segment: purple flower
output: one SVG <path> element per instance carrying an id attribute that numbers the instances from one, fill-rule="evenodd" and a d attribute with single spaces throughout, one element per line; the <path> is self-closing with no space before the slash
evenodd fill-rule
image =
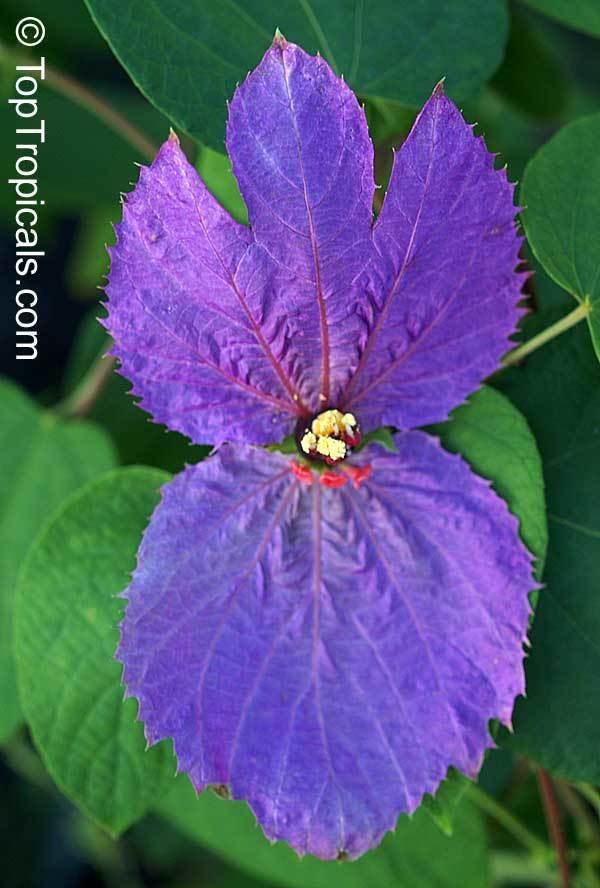
<path id="1" fill-rule="evenodd" d="M 107 323 L 123 370 L 144 407 L 159 422 L 218 448 L 208 460 L 186 469 L 168 485 L 146 531 L 131 585 L 118 653 L 128 694 L 136 696 L 149 743 L 173 737 L 178 762 L 198 790 L 219 783 L 250 804 L 267 836 L 324 858 L 361 855 L 437 787 L 450 765 L 475 776 L 490 741 L 487 722 L 494 717 L 509 725 L 514 698 L 524 690 L 522 662 L 532 580 L 531 558 L 518 538 L 518 523 L 486 482 L 417 427 L 443 420 L 497 367 L 517 323 L 522 275 L 515 272 L 520 242 L 515 227 L 512 185 L 438 85 L 399 152 L 381 213 L 373 226 L 373 152 L 363 113 L 352 93 L 323 61 L 278 38 L 230 102 L 227 146 L 249 213 L 250 227 L 239 226 L 213 199 L 171 135 L 126 202 L 112 258 Z M 374 445 L 352 454 L 361 434 L 382 425 L 395 426 L 396 454 Z M 295 456 L 260 448 L 294 433 L 299 448 Z"/>

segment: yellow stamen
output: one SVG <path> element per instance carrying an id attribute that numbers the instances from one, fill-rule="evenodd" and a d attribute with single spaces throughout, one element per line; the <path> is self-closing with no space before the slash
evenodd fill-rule
<path id="1" fill-rule="evenodd" d="M 313 433 L 318 437 L 337 436 L 339 435 L 344 422 L 344 416 L 339 410 L 331 409 L 322 413 L 313 420 L 311 428 Z"/>
<path id="2" fill-rule="evenodd" d="M 342 460 L 346 454 L 346 446 L 344 442 L 335 438 L 327 436 L 322 436 L 318 438 L 316 448 L 318 453 L 333 460 Z"/>
<path id="3" fill-rule="evenodd" d="M 301 452 L 311 456 L 319 455 L 331 464 L 341 461 L 348 455 L 349 447 L 346 441 L 359 441 L 358 424 L 356 418 L 352 413 L 344 413 L 336 409 L 329 409 L 316 416 L 312 421 L 310 428 L 305 428 L 303 433 L 299 440 Z"/>
<path id="4" fill-rule="evenodd" d="M 317 439 L 316 435 L 312 432 L 307 430 L 303 436 L 300 443 L 302 449 L 304 453 L 308 454 L 316 449 L 317 443 Z"/>
<path id="5" fill-rule="evenodd" d="M 352 434 L 352 433 L 356 427 L 357 423 L 355 416 L 351 413 L 347 413 L 342 416 L 342 421 L 344 428 L 346 434 Z"/>

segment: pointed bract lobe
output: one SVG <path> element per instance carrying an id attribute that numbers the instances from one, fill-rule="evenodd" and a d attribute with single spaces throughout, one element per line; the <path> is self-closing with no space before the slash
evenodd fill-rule
<path id="1" fill-rule="evenodd" d="M 494 157 L 465 121 L 454 104 L 445 96 L 440 83 L 421 112 L 408 138 L 396 155 L 389 187 L 373 235 L 377 255 L 362 281 L 365 293 L 361 309 L 366 331 L 361 341 L 361 360 L 341 400 L 343 407 L 357 413 L 366 428 L 388 425 L 408 429 L 443 420 L 498 367 L 502 356 L 511 346 L 510 338 L 523 311 L 517 308 L 525 275 L 515 272 L 521 242 L 514 219 L 513 187 L 507 180 L 505 170 L 494 170 Z"/>
<path id="2" fill-rule="evenodd" d="M 315 413 L 326 402 L 333 406 L 356 363 L 360 322 L 354 308 L 360 297 L 354 282 L 370 258 L 372 246 L 370 237 L 373 193 L 373 152 L 364 114 L 351 90 L 335 76 L 324 59 L 312 57 L 293 44 L 277 40 L 260 63 L 237 90 L 229 108 L 227 147 L 247 209 L 256 241 L 264 247 L 280 269 L 278 304 L 286 312 L 301 345 L 303 388 Z"/>
<path id="3" fill-rule="evenodd" d="M 298 414 L 298 375 L 289 346 L 290 332 L 274 299 L 272 281 L 274 266 L 265 252 L 254 244 L 249 230 L 237 223 L 218 205 L 182 152 L 175 136 L 170 136 L 150 168 L 142 168 L 138 184 L 123 205 L 123 221 L 117 227 L 118 242 L 111 250 L 107 328 L 115 340 L 114 353 L 120 360 L 122 373 L 133 382 L 133 393 L 141 398 L 141 406 L 158 421 L 187 435 L 196 443 L 236 441 L 264 444 L 280 438 L 292 430 Z"/>
<path id="4" fill-rule="evenodd" d="M 334 859 L 342 853 L 354 858 L 378 843 L 402 812 L 414 811 L 425 792 L 434 792 L 450 764 L 474 776 L 491 741 L 486 728 L 491 717 L 509 724 L 515 696 L 523 692 L 522 648 L 529 615 L 527 593 L 533 586 L 531 559 L 518 538 L 517 522 L 494 492 L 459 457 L 446 454 L 435 440 L 417 431 L 396 436 L 397 454 L 376 450 L 369 478 L 356 490 L 350 483 L 338 490 L 298 483 L 284 455 L 225 445 L 207 461 L 186 470 L 163 489 L 163 498 L 144 537 L 128 598 L 119 651 L 128 693 L 138 698 L 149 741 L 172 736 L 179 764 L 199 790 L 210 784 L 227 784 L 233 797 L 247 799 L 268 837 L 288 841 L 297 851 Z"/>

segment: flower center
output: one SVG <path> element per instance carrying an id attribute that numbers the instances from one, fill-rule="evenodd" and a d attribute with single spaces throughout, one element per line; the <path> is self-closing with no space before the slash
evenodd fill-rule
<path id="1" fill-rule="evenodd" d="M 336 409 L 329 409 L 315 416 L 309 425 L 302 423 L 298 426 L 296 437 L 298 448 L 301 454 L 309 459 L 322 461 L 329 465 L 334 465 L 342 461 L 349 455 L 351 448 L 357 446 L 361 440 L 361 433 L 355 416 L 350 413 L 343 413 Z"/>

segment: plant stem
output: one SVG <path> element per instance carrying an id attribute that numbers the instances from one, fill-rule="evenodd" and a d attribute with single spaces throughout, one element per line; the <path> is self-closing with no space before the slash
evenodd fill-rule
<path id="1" fill-rule="evenodd" d="M 56 406 L 56 411 L 61 417 L 82 419 L 89 413 L 115 368 L 115 358 L 105 352 L 110 345 L 110 339 L 103 347 L 100 353 L 80 382 L 71 394 Z"/>
<path id="2" fill-rule="evenodd" d="M 567 847 L 561 819 L 561 813 L 551 777 L 545 769 L 539 768 L 536 772 L 549 835 L 555 848 L 561 880 L 561 888 L 570 888 L 571 884 L 570 870 L 567 855 Z"/>
<path id="3" fill-rule="evenodd" d="M 590 301 L 587 299 L 567 315 L 555 323 L 551 325 L 528 341 L 509 352 L 504 358 L 502 362 L 504 367 L 513 365 L 549 341 L 575 325 L 588 316 L 591 310 Z"/>
<path id="4" fill-rule="evenodd" d="M 158 148 L 142 132 L 129 122 L 127 118 L 114 109 L 91 90 L 69 75 L 49 65 L 45 64 L 45 83 L 56 91 L 87 110 L 98 118 L 126 141 L 147 160 L 152 160 L 156 155 Z M 15 64 L 28 64 L 31 60 L 29 56 L 0 42 L 0 55 L 14 59 Z"/>
<path id="5" fill-rule="evenodd" d="M 541 839 L 532 832 L 494 798 L 476 784 L 472 784 L 469 788 L 469 793 L 474 802 L 487 814 L 495 820 L 525 848 L 537 857 L 547 859 L 553 856 L 551 848 Z"/>
<path id="6" fill-rule="evenodd" d="M 552 864 L 537 861 L 526 855 L 500 851 L 493 851 L 490 856 L 490 861 L 494 885 L 508 886 L 512 885 L 548 888 L 558 885 L 555 868 Z"/>

